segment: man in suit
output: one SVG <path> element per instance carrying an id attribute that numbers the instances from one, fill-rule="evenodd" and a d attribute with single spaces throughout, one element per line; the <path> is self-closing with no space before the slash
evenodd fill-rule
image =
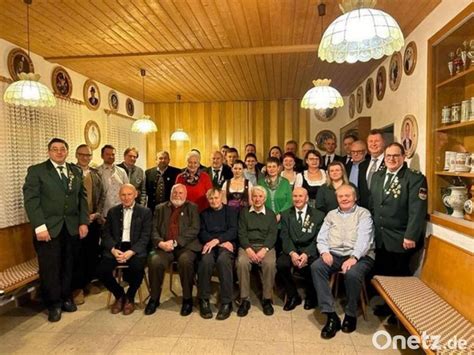
<path id="1" fill-rule="evenodd" d="M 301 298 L 298 294 L 295 282 L 291 270 L 297 270 L 304 276 L 306 296 L 304 306 L 306 310 L 314 308 L 317 304 L 317 300 L 314 286 L 312 280 L 310 266 L 317 257 L 316 242 L 316 238 L 324 219 L 324 213 L 308 205 L 308 195 L 307 190 L 301 187 L 296 187 L 292 192 L 293 207 L 287 210 L 282 213 L 280 238 L 283 240 L 283 251 L 277 259 L 277 270 L 282 280 L 287 298 L 283 309 L 286 311 L 292 310 L 302 302 Z"/>
<path id="2" fill-rule="evenodd" d="M 398 143 L 391 143 L 385 150 L 385 160 L 386 170 L 377 172 L 373 175 L 370 191 L 370 208 L 373 215 L 375 227 L 376 256 L 375 263 L 375 274 L 391 276 L 412 276 L 409 266 L 413 253 L 422 246 L 426 226 L 427 204 L 427 182 L 425 176 L 419 172 L 409 169 L 405 161 L 405 151 L 402 145 Z M 390 314 L 387 306 L 376 309 L 376 314 L 381 316 Z"/>
<path id="3" fill-rule="evenodd" d="M 136 189 L 138 193 L 137 199 L 137 203 L 138 203 L 144 206 L 146 202 L 146 198 L 145 177 L 143 169 L 135 165 L 139 155 L 138 150 L 134 147 L 130 147 L 125 149 L 123 157 L 124 157 L 124 161 L 117 165 L 124 169 L 127 174 L 129 181 Z"/>
<path id="4" fill-rule="evenodd" d="M 358 187 L 359 183 L 359 177 L 363 175 L 360 174 L 360 165 L 366 160 L 366 156 L 367 150 L 365 141 L 360 140 L 356 140 L 358 141 L 353 142 L 351 146 L 351 155 L 352 159 L 348 166 L 347 173 L 348 178 L 351 183 Z"/>
<path id="5" fill-rule="evenodd" d="M 348 167 L 351 161 L 351 146 L 353 142 L 357 140 L 357 137 L 353 135 L 349 134 L 350 135 L 345 136 L 343 140 L 343 147 L 345 154 L 346 155 L 342 156 L 342 160 L 341 160 L 344 165 L 346 169 L 346 173 L 348 171 Z"/>
<path id="6" fill-rule="evenodd" d="M 172 187 L 170 201 L 161 204 L 156 208 L 153 221 L 152 241 L 154 248 L 150 254 L 148 262 L 151 292 L 149 301 L 145 310 L 145 315 L 150 315 L 154 313 L 159 304 L 165 271 L 171 262 L 177 261 L 180 278 L 183 291 L 183 301 L 180 315 L 186 316 L 192 313 L 192 291 L 195 273 L 195 265 L 198 254 L 202 249 L 198 236 L 200 228 L 200 223 L 197 205 L 186 200 L 187 194 L 186 186 L 177 184 Z"/>
<path id="7" fill-rule="evenodd" d="M 256 165 L 255 163 L 255 168 L 260 172 L 264 166 L 265 165 L 259 162 L 258 162 L 256 150 L 256 145 L 252 143 L 248 143 L 245 147 L 245 157 L 250 153 L 255 155 Z"/>
<path id="8" fill-rule="evenodd" d="M 211 177 L 212 183 L 214 188 L 221 188 L 225 181 L 231 179 L 233 176 L 232 169 L 227 165 L 223 165 L 224 157 L 220 151 L 216 151 L 212 153 L 211 160 L 212 162 L 210 167 L 205 170 L 207 174 Z"/>
<path id="9" fill-rule="evenodd" d="M 61 317 L 61 309 L 69 313 L 78 310 L 71 298 L 71 284 L 73 264 L 73 249 L 77 243 L 77 239 L 87 237 L 89 219 L 86 195 L 82 181 L 82 170 L 73 164 L 65 163 L 68 155 L 68 143 L 62 139 L 54 138 L 48 143 L 48 150 L 49 160 L 29 167 L 23 188 L 24 203 L 27 214 L 34 232 L 33 242 L 38 256 L 40 278 L 44 302 L 48 308 L 48 321 L 53 322 L 59 321 Z"/>
<path id="10" fill-rule="evenodd" d="M 102 242 L 104 249 L 103 257 L 98 269 L 99 277 L 107 289 L 115 295 L 115 301 L 111 308 L 111 314 L 123 312 L 124 316 L 133 313 L 135 295 L 142 282 L 147 258 L 147 246 L 151 237 L 152 221 L 152 215 L 149 209 L 136 203 L 138 193 L 133 184 L 123 184 L 120 189 L 119 193 L 121 204 L 113 207 L 109 210 L 103 231 Z M 117 281 L 113 274 L 115 268 L 120 265 L 125 265 L 129 266 L 124 271 L 124 279 L 128 281 L 129 287 L 126 293 L 121 285 Z"/>
<path id="11" fill-rule="evenodd" d="M 230 147 L 227 152 L 226 157 L 227 165 L 231 168 L 232 168 L 235 161 L 239 159 L 239 154 L 237 149 L 233 147 Z"/>
<path id="12" fill-rule="evenodd" d="M 294 140 L 290 140 L 286 142 L 285 147 L 285 152 L 290 152 L 294 154 L 295 158 L 295 165 L 294 170 L 297 172 L 301 172 L 305 169 L 304 168 L 303 160 L 299 158 L 297 154 L 298 148 L 298 143 Z"/>
<path id="13" fill-rule="evenodd" d="M 148 198 L 147 205 L 153 214 L 156 206 L 164 202 L 169 201 L 172 187 L 176 180 L 177 175 L 181 174 L 181 170 L 170 165 L 170 157 L 168 151 L 159 151 L 156 156 L 156 160 L 157 166 L 149 169 L 145 171 L 146 181 L 146 191 Z"/>
<path id="14" fill-rule="evenodd" d="M 331 162 L 336 161 L 343 161 L 342 157 L 336 154 L 335 153 L 337 147 L 337 143 L 335 139 L 331 138 L 326 138 L 324 142 L 324 146 L 326 153 L 322 158 L 322 169 L 327 170 L 327 168 Z"/>

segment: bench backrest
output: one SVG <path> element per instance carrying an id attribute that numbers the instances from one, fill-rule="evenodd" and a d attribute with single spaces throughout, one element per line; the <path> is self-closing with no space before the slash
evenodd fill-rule
<path id="1" fill-rule="evenodd" d="M 36 256 L 33 245 L 32 232 L 30 224 L 22 224 L 16 226 L 0 229 L 0 271 L 1 271 L 29 260 Z"/>
<path id="2" fill-rule="evenodd" d="M 472 322 L 474 322 L 474 310 L 473 306 L 474 298 L 474 262 L 473 253 L 452 244 L 435 236 L 431 235 L 429 239 L 421 273 L 421 279 L 441 297 L 464 316 Z"/>

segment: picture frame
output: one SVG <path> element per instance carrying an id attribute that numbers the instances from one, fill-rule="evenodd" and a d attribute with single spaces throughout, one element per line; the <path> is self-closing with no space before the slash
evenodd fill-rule
<path id="1" fill-rule="evenodd" d="M 93 81 L 93 80 L 89 79 L 84 83 L 83 92 L 84 102 L 89 109 L 92 110 L 96 110 L 99 108 L 101 99 L 100 97 L 100 93 L 98 85 Z"/>
<path id="2" fill-rule="evenodd" d="M 326 139 L 331 138 L 337 141 L 337 139 L 335 133 L 329 130 L 322 130 L 316 135 L 315 140 L 317 147 L 320 150 L 325 151 L 324 143 Z"/>
<path id="3" fill-rule="evenodd" d="M 7 62 L 9 74 L 13 81 L 19 81 L 19 74 L 23 72 L 26 73 L 34 73 L 34 65 L 31 59 L 27 53 L 23 49 L 19 48 L 14 48 L 8 53 Z"/>
<path id="4" fill-rule="evenodd" d="M 132 99 L 131 98 L 127 98 L 126 101 L 126 111 L 129 116 L 133 116 L 134 114 L 134 103 Z"/>
<path id="5" fill-rule="evenodd" d="M 100 144 L 101 140 L 101 133 L 99 125 L 95 121 L 91 120 L 89 120 L 86 124 L 84 130 L 84 137 L 86 144 L 91 148 L 89 149 L 94 150 L 98 148 Z"/>
<path id="6" fill-rule="evenodd" d="M 415 41 L 410 41 L 412 42 L 408 43 L 404 51 L 403 64 L 404 71 L 406 75 L 410 75 L 413 73 L 416 66 L 417 60 L 417 47 Z"/>
<path id="7" fill-rule="evenodd" d="M 402 123 L 400 133 L 400 142 L 405 150 L 406 158 L 411 158 L 416 151 L 418 139 L 418 128 L 417 121 L 414 115 L 409 114 L 404 117 Z"/>
<path id="8" fill-rule="evenodd" d="M 51 82 L 54 93 L 59 96 L 66 98 L 70 98 L 72 93 L 73 85 L 71 78 L 67 71 L 62 66 L 58 66 L 54 68 L 51 77 Z"/>
<path id="9" fill-rule="evenodd" d="M 355 113 L 355 95 L 353 94 L 352 93 L 349 99 L 349 115 L 351 119 L 354 117 Z"/>
<path id="10" fill-rule="evenodd" d="M 373 103 L 374 95 L 374 82 L 373 78 L 368 78 L 367 82 L 366 80 L 365 91 L 365 100 L 366 106 L 367 108 L 371 108 Z"/>
<path id="11" fill-rule="evenodd" d="M 363 109 L 364 103 L 364 90 L 362 86 L 359 86 L 356 93 L 356 105 L 357 113 L 361 113 Z"/>
<path id="12" fill-rule="evenodd" d="M 403 71 L 402 68 L 402 56 L 400 52 L 395 52 L 392 56 L 390 61 L 389 70 L 389 84 L 390 88 L 392 91 L 396 91 L 400 85 Z"/>
<path id="13" fill-rule="evenodd" d="M 119 103 L 119 98 L 117 92 L 113 90 L 110 90 L 108 96 L 108 100 L 109 108 L 113 111 L 118 111 Z"/>
<path id="14" fill-rule="evenodd" d="M 379 101 L 382 101 L 385 94 L 387 77 L 386 70 L 384 66 L 380 66 L 377 72 L 376 79 L 376 88 L 375 86 L 376 92 L 376 96 Z"/>
<path id="15" fill-rule="evenodd" d="M 324 122 L 328 122 L 332 120 L 336 116 L 337 112 L 337 108 L 326 108 L 324 109 L 318 109 L 314 110 L 315 117 L 320 121 Z"/>

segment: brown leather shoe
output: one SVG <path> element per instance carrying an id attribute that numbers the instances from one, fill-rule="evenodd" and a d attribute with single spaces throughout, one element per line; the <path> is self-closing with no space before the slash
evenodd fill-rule
<path id="1" fill-rule="evenodd" d="M 120 313 L 123 310 L 124 306 L 124 302 L 123 298 L 118 298 L 120 299 L 116 299 L 116 301 L 112 304 L 111 308 L 111 312 L 112 314 L 116 314 Z"/>
<path id="2" fill-rule="evenodd" d="M 127 298 L 124 303 L 123 310 L 123 314 L 125 315 L 129 315 L 133 313 L 135 308 L 134 303 L 129 301 Z"/>

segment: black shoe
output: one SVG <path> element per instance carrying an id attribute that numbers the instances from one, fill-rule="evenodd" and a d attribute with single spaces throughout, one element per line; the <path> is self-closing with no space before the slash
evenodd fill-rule
<path id="1" fill-rule="evenodd" d="M 200 316 L 205 319 L 211 319 L 213 316 L 212 310 L 211 309 L 210 304 L 208 299 L 200 299 L 199 304 L 199 308 Z"/>
<path id="2" fill-rule="evenodd" d="M 237 316 L 241 317 L 245 317 L 248 313 L 249 309 L 251 308 L 251 304 L 249 300 L 242 300 L 237 312 Z"/>
<path id="3" fill-rule="evenodd" d="M 154 314 L 160 303 L 158 303 L 160 302 L 153 299 L 151 297 L 144 311 L 145 316 L 146 315 L 150 315 Z"/>
<path id="4" fill-rule="evenodd" d="M 62 312 L 60 307 L 53 307 L 48 309 L 48 321 L 51 322 L 58 322 L 61 318 L 61 314 Z"/>
<path id="5" fill-rule="evenodd" d="M 356 330 L 357 320 L 357 319 L 358 318 L 346 315 L 345 316 L 342 325 L 342 332 L 346 333 L 350 333 Z"/>
<path id="6" fill-rule="evenodd" d="M 74 303 L 72 299 L 68 299 L 64 301 L 63 300 L 62 306 L 62 310 L 66 312 L 73 312 L 77 311 L 77 307 L 75 303 Z"/>
<path id="7" fill-rule="evenodd" d="M 317 300 L 314 298 L 306 298 L 304 302 L 304 309 L 307 310 L 308 310 L 316 308 L 317 304 Z"/>
<path id="8" fill-rule="evenodd" d="M 187 316 L 191 314 L 193 310 L 193 306 L 192 299 L 186 300 L 187 299 L 183 299 L 183 301 L 180 313 L 181 316 Z"/>
<path id="9" fill-rule="evenodd" d="M 303 302 L 300 296 L 294 296 L 292 297 L 288 297 L 286 302 L 283 308 L 284 311 L 290 311 L 294 309 Z"/>
<path id="10" fill-rule="evenodd" d="M 272 301 L 269 299 L 263 299 L 262 302 L 263 313 L 268 316 L 269 316 L 273 315 L 274 311 L 274 309 L 272 305 Z"/>
<path id="11" fill-rule="evenodd" d="M 224 320 L 228 318 L 231 314 L 232 310 L 232 303 L 228 303 L 224 304 L 221 304 L 218 313 L 216 317 L 216 320 Z"/>
<path id="12" fill-rule="evenodd" d="M 376 306 L 373 313 L 374 313 L 375 316 L 382 317 L 386 317 L 392 315 L 393 313 L 389 306 L 387 304 L 383 304 L 383 305 Z"/>
<path id="13" fill-rule="evenodd" d="M 329 339 L 334 337 L 336 334 L 341 328 L 341 323 L 339 318 L 336 313 L 331 313 L 326 316 L 328 316 L 326 324 L 322 330 L 321 333 L 321 337 L 325 339 Z"/>

